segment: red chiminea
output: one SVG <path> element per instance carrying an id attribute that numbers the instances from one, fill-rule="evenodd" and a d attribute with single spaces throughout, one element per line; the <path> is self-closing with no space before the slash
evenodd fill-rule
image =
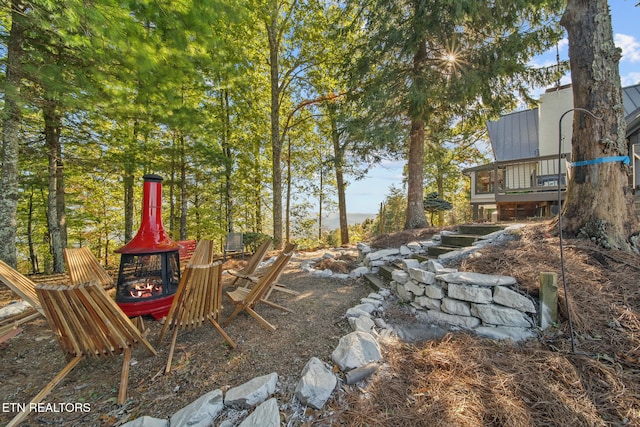
<path id="1" fill-rule="evenodd" d="M 124 246 L 114 251 L 122 254 L 116 290 L 116 302 L 125 313 L 131 317 L 150 314 L 157 320 L 167 315 L 180 280 L 179 245 L 168 236 L 163 227 L 161 214 L 162 196 L 162 178 L 157 175 L 148 174 L 144 176 L 143 201 L 141 224 L 136 236 Z"/>

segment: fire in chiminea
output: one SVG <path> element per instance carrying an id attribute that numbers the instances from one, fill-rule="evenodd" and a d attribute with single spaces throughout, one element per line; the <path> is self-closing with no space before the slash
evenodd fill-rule
<path id="1" fill-rule="evenodd" d="M 131 317 L 146 315 L 151 315 L 158 320 L 167 314 L 180 280 L 180 268 L 179 247 L 178 243 L 172 240 L 164 229 L 162 221 L 162 178 L 157 175 L 149 174 L 144 176 L 143 199 L 140 227 L 135 237 L 124 246 L 114 251 L 121 254 L 121 259 L 116 290 L 116 302 L 125 313 Z"/>

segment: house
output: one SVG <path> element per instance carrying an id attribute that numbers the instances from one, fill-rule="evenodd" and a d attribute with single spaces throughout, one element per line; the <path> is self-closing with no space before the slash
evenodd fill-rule
<path id="1" fill-rule="evenodd" d="M 471 201 L 474 221 L 497 220 L 501 221 L 537 217 L 548 217 L 558 213 L 558 199 L 563 200 L 566 186 L 566 160 L 571 156 L 572 112 L 560 122 L 562 115 L 573 108 L 572 86 L 568 85 L 547 90 L 539 99 L 538 108 L 515 112 L 502 116 L 499 120 L 487 122 L 487 127 L 495 162 L 466 169 L 464 173 L 471 179 Z M 623 88 L 623 101 L 627 126 L 627 138 L 629 142 L 629 153 L 633 169 L 632 186 L 640 190 L 640 84 Z M 561 139 L 558 134 L 561 125 Z"/>

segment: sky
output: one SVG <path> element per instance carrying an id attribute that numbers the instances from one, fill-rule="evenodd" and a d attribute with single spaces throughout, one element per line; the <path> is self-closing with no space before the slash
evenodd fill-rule
<path id="1" fill-rule="evenodd" d="M 640 83 L 640 7 L 635 7 L 639 0 L 609 0 L 615 44 L 622 49 L 622 58 L 619 65 L 622 87 Z M 403 169 L 406 161 L 387 161 L 370 170 L 366 178 L 360 181 L 351 180 L 346 192 L 347 208 L 348 213 L 360 213 L 375 214 L 379 211 L 380 205 L 389 193 L 392 185 L 402 189 Z M 538 66 L 546 66 L 556 63 L 556 48 L 533 59 L 532 64 Z M 561 60 L 568 60 L 568 42 L 566 38 L 559 43 L 558 48 Z M 545 88 L 536 88 L 530 93 L 534 98 L 538 98 Z M 563 85 L 571 82 L 568 73 L 561 81 Z"/>

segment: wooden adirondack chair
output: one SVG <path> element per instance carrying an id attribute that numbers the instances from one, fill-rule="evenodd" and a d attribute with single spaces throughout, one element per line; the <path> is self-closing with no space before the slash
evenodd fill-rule
<path id="1" fill-rule="evenodd" d="M 97 282 L 92 283 L 69 286 L 59 285 L 37 285 L 35 289 L 50 326 L 68 360 L 66 367 L 33 398 L 26 408 L 41 402 L 62 379 L 85 357 L 111 357 L 124 353 L 124 358 L 118 396 L 118 403 L 123 404 L 126 400 L 128 378 L 132 347 L 140 343 L 155 357 L 156 351 L 141 334 L 140 332 Z M 17 426 L 28 414 L 28 410 L 17 415 L 7 426 Z"/>
<path id="2" fill-rule="evenodd" d="M 232 348 L 236 347 L 235 343 L 226 333 L 218 323 L 221 310 L 222 291 L 221 282 L 221 262 L 216 262 L 204 265 L 196 265 L 191 263 L 186 266 L 168 314 L 158 339 L 158 345 L 169 327 L 174 328 L 167 364 L 165 370 L 165 374 L 170 372 L 179 327 L 187 329 L 201 326 L 208 320 Z M 200 245 L 204 246 L 202 241 L 196 249 L 197 253 Z"/>
<path id="3" fill-rule="evenodd" d="M 234 279 L 230 286 L 234 286 L 239 279 L 242 284 L 250 280 L 251 276 L 255 275 L 257 269 L 264 259 L 272 244 L 272 240 L 268 239 L 261 244 L 251 257 L 247 263 L 242 269 L 238 270 L 230 269 L 226 271 L 235 278 Z"/>
<path id="4" fill-rule="evenodd" d="M 30 305 L 32 309 L 8 318 L 4 319 L 0 322 L 0 342 L 8 339 L 21 330 L 19 326 L 36 318 L 44 314 L 41 304 L 35 289 L 36 284 L 28 278 L 17 271 L 2 261 L 0 261 L 0 281 Z"/>
<path id="5" fill-rule="evenodd" d="M 96 281 L 106 289 L 110 288 L 114 286 L 114 280 L 106 271 L 87 246 L 78 248 L 65 248 L 63 253 L 69 276 L 72 285 L 76 285 Z"/>
<path id="6" fill-rule="evenodd" d="M 278 279 L 291 258 L 293 251 L 286 253 L 283 251 L 277 258 L 275 262 L 270 266 L 263 276 L 258 279 L 252 288 L 239 287 L 232 291 L 226 292 L 227 296 L 236 307 L 234 311 L 222 325 L 227 326 L 240 312 L 245 311 L 260 323 L 267 330 L 273 331 L 277 328 L 267 321 L 254 310 L 255 305 L 261 302 L 284 311 L 292 312 L 287 308 L 266 300 L 264 298 Z"/>

